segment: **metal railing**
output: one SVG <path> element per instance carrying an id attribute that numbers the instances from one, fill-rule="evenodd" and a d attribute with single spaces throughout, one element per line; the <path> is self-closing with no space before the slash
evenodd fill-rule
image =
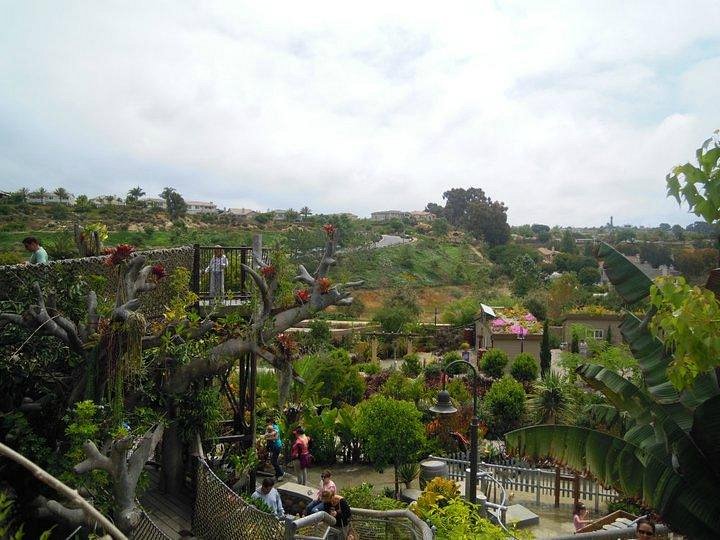
<path id="1" fill-rule="evenodd" d="M 508 491 L 534 494 L 536 504 L 540 504 L 542 495 L 553 496 L 556 500 L 560 497 L 585 499 L 594 501 L 595 512 L 599 511 L 600 500 L 611 501 L 618 499 L 619 495 L 614 490 L 604 488 L 592 480 L 581 477 L 567 470 L 560 470 L 559 479 L 557 469 L 534 468 L 526 464 L 501 464 L 480 462 L 479 467 L 481 471 L 492 473 L 493 477 Z M 430 459 L 444 461 L 448 466 L 448 477 L 454 480 L 464 481 L 467 474 L 466 470 L 469 466 L 469 460 L 463 459 L 465 453 L 457 453 L 454 458 L 430 456 Z M 498 492 L 495 485 L 490 482 L 485 482 L 481 480 L 480 485 L 488 500 L 497 503 Z M 506 463 L 513 463 L 509 459 Z"/>
<path id="2" fill-rule="evenodd" d="M 199 296 L 201 303 L 213 300 L 221 303 L 239 304 L 250 300 L 252 288 L 248 274 L 242 264 L 254 269 L 258 266 L 253 259 L 253 248 L 249 246 L 222 246 L 223 252 L 227 260 L 227 265 L 219 282 L 212 277 L 212 272 L 206 272 L 214 253 L 215 246 L 202 246 L 195 243 L 193 259 L 193 276 L 191 286 L 192 290 Z M 265 263 L 268 259 L 268 250 L 262 250 L 262 258 Z"/>

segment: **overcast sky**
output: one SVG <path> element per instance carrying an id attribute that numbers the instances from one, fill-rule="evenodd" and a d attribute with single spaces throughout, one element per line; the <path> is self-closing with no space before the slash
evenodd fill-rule
<path id="1" fill-rule="evenodd" d="M 665 197 L 665 175 L 674 164 L 690 160 L 699 144 L 720 126 L 720 1 L 472 2 L 240 2 L 95 2 L 0 0 L 0 188 L 64 187 L 76 194 L 123 194 L 135 184 L 154 196 L 165 186 L 175 186 L 187 199 L 210 200 L 222 207 L 280 208 L 309 206 L 314 212 L 353 212 L 362 216 L 381 209 L 421 210 L 429 200 L 441 203 L 446 188 L 475 186 L 508 205 L 510 224 L 602 225 L 613 215 L 617 224 L 689 223 L 697 219 Z"/>

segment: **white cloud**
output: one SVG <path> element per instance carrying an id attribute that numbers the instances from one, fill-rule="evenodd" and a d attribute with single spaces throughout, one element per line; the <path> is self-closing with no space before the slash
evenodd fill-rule
<path id="1" fill-rule="evenodd" d="M 0 139 L 13 141 L 0 150 L 0 183 L 14 187 L 51 182 L 94 194 L 110 185 L 118 193 L 139 182 L 150 193 L 172 184 L 192 199 L 210 199 L 224 206 L 300 207 L 306 204 L 316 211 L 353 211 L 362 215 L 386 207 L 416 209 L 439 199 L 449 187 L 474 185 L 508 204 L 512 223 L 593 224 L 608 221 L 647 223 L 693 221 L 664 196 L 664 175 L 674 163 L 690 159 L 697 144 L 717 126 L 718 38 L 720 7 L 717 2 L 599 2 L 438 3 L 377 2 L 351 6 L 337 2 L 301 3 L 288 2 L 193 4 L 170 3 L 93 7 L 77 4 L 15 7 L 0 31 Z"/>

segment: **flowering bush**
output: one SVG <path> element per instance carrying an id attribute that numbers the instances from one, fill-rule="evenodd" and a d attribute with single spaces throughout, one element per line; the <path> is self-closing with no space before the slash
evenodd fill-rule
<path id="1" fill-rule="evenodd" d="M 296 290 L 295 296 L 298 301 L 302 304 L 308 302 L 310 298 L 310 292 L 306 289 L 302 289 L 297 291 Z"/>

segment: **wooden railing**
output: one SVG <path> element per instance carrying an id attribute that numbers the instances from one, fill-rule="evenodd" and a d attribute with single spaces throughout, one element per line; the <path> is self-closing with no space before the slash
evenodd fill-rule
<path id="1" fill-rule="evenodd" d="M 540 504 L 542 495 L 553 496 L 555 505 L 559 507 L 560 497 L 578 500 L 594 501 L 595 512 L 599 512 L 600 500 L 609 501 L 616 500 L 619 496 L 614 490 L 603 488 L 598 483 L 566 470 L 560 469 L 535 468 L 524 463 L 518 464 L 508 460 L 504 464 L 479 462 L 479 471 L 492 473 L 493 477 L 509 492 L 520 492 L 534 494 L 536 504 Z M 448 477 L 454 480 L 464 481 L 467 474 L 466 470 L 469 466 L 469 460 L 465 459 L 465 453 L 458 453 L 448 457 L 442 457 L 430 456 L 430 459 L 444 461 L 448 466 Z M 480 487 L 488 500 L 496 503 L 498 499 L 497 484 L 483 480 L 481 476 L 480 481 Z"/>

